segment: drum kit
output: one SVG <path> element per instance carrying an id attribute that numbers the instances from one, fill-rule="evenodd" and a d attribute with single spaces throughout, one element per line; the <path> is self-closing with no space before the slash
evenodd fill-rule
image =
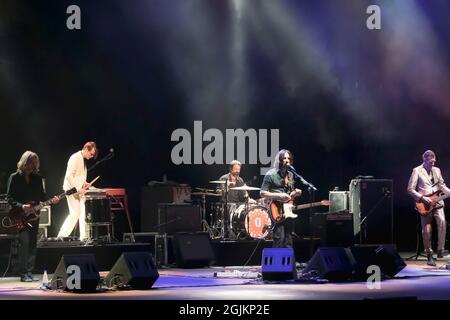
<path id="1" fill-rule="evenodd" d="M 228 190 L 243 191 L 249 192 L 254 191 L 259 191 L 259 188 L 243 185 L 245 186 L 230 188 L 222 188 L 223 192 L 217 192 L 213 189 L 201 188 L 194 188 L 199 191 L 191 193 L 192 196 L 201 196 L 203 229 L 209 233 L 212 239 L 236 240 L 245 239 L 271 239 L 272 223 L 269 212 L 269 204 L 264 198 L 255 200 L 248 198 L 246 202 L 242 203 L 227 202 L 226 194 Z M 227 184 L 226 180 L 216 180 L 208 182 L 217 185 Z M 206 197 L 214 199 L 210 202 L 209 211 L 206 211 Z M 218 198 L 226 199 L 219 201 L 214 201 Z"/>

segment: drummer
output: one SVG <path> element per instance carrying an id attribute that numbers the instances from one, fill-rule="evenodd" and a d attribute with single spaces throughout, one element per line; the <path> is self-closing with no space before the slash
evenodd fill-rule
<path id="1" fill-rule="evenodd" d="M 248 192 L 244 190 L 232 190 L 232 188 L 245 186 L 244 180 L 240 177 L 241 163 L 237 160 L 232 160 L 229 165 L 229 173 L 226 174 L 220 177 L 219 180 L 227 181 L 228 185 L 228 191 L 227 202 L 232 203 L 239 203 L 246 202 L 247 200 L 251 203 L 255 203 L 255 200 L 249 198 Z M 223 200 L 225 200 L 225 184 L 219 186 L 219 188 L 223 195 Z"/>

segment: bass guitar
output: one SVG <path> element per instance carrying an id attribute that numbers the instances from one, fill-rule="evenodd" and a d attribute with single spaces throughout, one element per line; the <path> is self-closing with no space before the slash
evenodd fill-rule
<path id="1" fill-rule="evenodd" d="M 419 200 L 415 202 L 416 209 L 422 217 L 423 216 L 430 214 L 433 210 L 442 208 L 444 206 L 441 204 L 439 204 L 439 202 L 449 197 L 450 197 L 450 194 L 445 194 L 441 191 L 439 190 L 425 197 L 432 199 L 432 203 L 430 204 L 425 203 L 423 200 Z"/>
<path id="2" fill-rule="evenodd" d="M 283 221 L 288 218 L 297 218 L 298 215 L 293 213 L 293 211 L 298 210 L 321 206 L 329 206 L 331 201 L 324 200 L 317 202 L 310 203 L 298 205 L 297 206 L 293 204 L 293 200 L 290 200 L 286 202 L 278 201 L 273 201 L 269 204 L 271 217 L 274 222 L 279 223 Z"/>
<path id="3" fill-rule="evenodd" d="M 53 204 L 54 198 L 50 199 L 33 206 L 33 207 L 26 211 L 22 208 L 13 208 L 9 211 L 8 216 L 11 223 L 6 227 L 14 227 L 19 232 L 28 227 L 31 228 L 32 224 L 29 222 L 35 221 L 39 219 L 39 211 L 44 207 Z M 77 192 L 76 188 L 73 188 L 61 194 L 56 196 L 60 200 L 69 195 L 75 194 Z"/>

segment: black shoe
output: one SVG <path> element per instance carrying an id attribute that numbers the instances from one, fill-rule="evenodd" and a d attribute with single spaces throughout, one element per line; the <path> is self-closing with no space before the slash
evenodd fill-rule
<path id="1" fill-rule="evenodd" d="M 448 255 L 449 253 L 449 251 L 447 250 L 439 250 L 437 254 L 438 259 L 439 258 L 443 258 L 443 257 Z"/>
<path id="2" fill-rule="evenodd" d="M 34 280 L 31 278 L 26 274 L 25 275 L 21 275 L 20 280 L 22 282 L 31 282 Z"/>
<path id="3" fill-rule="evenodd" d="M 436 263 L 434 259 L 433 260 L 433 256 L 432 254 L 428 254 L 427 257 L 427 265 L 432 266 L 436 266 Z"/>
<path id="4" fill-rule="evenodd" d="M 32 276 L 34 275 L 30 272 L 28 272 L 27 275 L 33 282 L 35 282 L 39 281 L 39 278 L 35 276 Z"/>

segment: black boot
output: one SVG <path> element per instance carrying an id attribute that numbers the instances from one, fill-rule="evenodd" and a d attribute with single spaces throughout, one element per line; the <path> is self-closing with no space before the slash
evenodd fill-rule
<path id="1" fill-rule="evenodd" d="M 443 258 L 443 257 L 448 255 L 449 254 L 448 250 L 444 250 L 446 249 L 442 250 L 439 250 L 437 254 L 438 259 L 439 258 Z"/>
<path id="2" fill-rule="evenodd" d="M 436 266 L 436 263 L 434 259 L 433 260 L 433 256 L 431 253 L 427 255 L 427 265 L 432 266 Z"/>

